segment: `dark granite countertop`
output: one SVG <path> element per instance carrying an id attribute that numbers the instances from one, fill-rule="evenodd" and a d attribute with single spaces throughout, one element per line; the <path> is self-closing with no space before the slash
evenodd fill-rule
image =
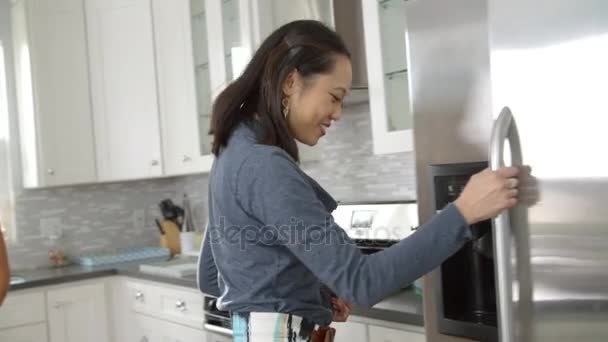
<path id="1" fill-rule="evenodd" d="M 139 263 L 127 263 L 92 267 L 75 265 L 58 268 L 47 268 L 30 270 L 14 271 L 13 276 L 22 277 L 22 282 L 11 284 L 10 291 L 60 284 L 115 275 L 122 275 L 135 278 L 193 288 L 197 288 L 196 276 L 189 276 L 180 278 L 163 276 L 141 272 L 139 268 Z M 410 287 L 399 292 L 382 301 L 372 308 L 356 307 L 352 310 L 353 315 L 399 323 L 423 326 L 422 298 L 414 293 L 414 288 Z"/>

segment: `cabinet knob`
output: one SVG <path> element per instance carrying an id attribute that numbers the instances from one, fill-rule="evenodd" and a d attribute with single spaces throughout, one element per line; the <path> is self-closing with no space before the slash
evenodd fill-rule
<path id="1" fill-rule="evenodd" d="M 135 296 L 135 300 L 142 302 L 143 302 L 144 297 L 143 293 L 138 291 L 139 292 L 136 292 Z"/>
<path id="2" fill-rule="evenodd" d="M 157 160 L 152 160 L 151 163 L 152 166 L 157 166 L 159 165 L 159 161 Z"/>
<path id="3" fill-rule="evenodd" d="M 140 340 L 140 342 L 147 342 L 149 341 L 147 337 L 148 336 L 142 336 Z"/>
<path id="4" fill-rule="evenodd" d="M 179 309 L 181 311 L 185 311 L 186 309 L 186 303 L 183 301 L 177 301 L 175 305 L 176 309 Z"/>
<path id="5" fill-rule="evenodd" d="M 191 157 L 190 157 L 186 155 L 184 155 L 183 158 L 183 162 L 190 162 L 192 160 Z"/>
<path id="6" fill-rule="evenodd" d="M 62 305 L 59 303 L 55 303 L 53 306 L 53 308 L 57 310 L 61 309 Z"/>
<path id="7" fill-rule="evenodd" d="M 51 168 L 50 167 L 47 171 L 47 174 L 52 176 L 55 175 L 55 170 Z"/>

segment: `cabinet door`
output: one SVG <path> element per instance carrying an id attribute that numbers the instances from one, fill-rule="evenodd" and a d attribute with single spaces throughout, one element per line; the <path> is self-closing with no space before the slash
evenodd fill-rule
<path id="1" fill-rule="evenodd" d="M 135 341 L 142 342 L 202 342 L 206 341 L 205 331 L 191 328 L 171 323 L 144 315 L 136 314 L 134 316 L 136 329 L 138 332 L 135 337 Z"/>
<path id="2" fill-rule="evenodd" d="M 46 307 L 44 294 L 42 291 L 38 292 L 30 292 L 23 293 L 10 291 L 0 310 L 0 329 L 16 327 L 26 325 L 32 325 L 38 323 L 46 322 Z"/>
<path id="3" fill-rule="evenodd" d="M 369 332 L 369 342 L 402 342 L 406 341 L 411 342 L 426 342 L 425 334 L 413 331 L 401 330 L 377 326 L 370 325 L 368 326 Z"/>
<path id="4" fill-rule="evenodd" d="M 208 151 L 201 151 L 201 138 L 205 138 L 207 132 L 200 130 L 197 108 L 195 80 L 195 65 L 193 51 L 193 35 L 191 29 L 191 9 L 190 0 L 153 0 L 153 11 L 156 54 L 156 66 L 158 78 L 158 85 L 162 138 L 164 171 L 165 175 L 175 175 L 209 171 L 212 159 Z M 204 44 L 205 37 L 196 37 L 201 41 L 196 44 Z"/>
<path id="5" fill-rule="evenodd" d="M 413 151 L 413 117 L 411 111 L 410 100 L 407 42 L 407 32 L 406 17 L 407 3 L 401 0 L 391 0 L 373 1 L 361 0 L 362 4 L 370 102 L 372 129 L 375 154 L 382 154 L 409 151 Z"/>
<path id="6" fill-rule="evenodd" d="M 96 181 L 95 150 L 89 84 L 87 50 L 85 33 L 84 0 L 22 0 L 13 5 L 12 12 L 18 96 L 24 180 L 25 187 L 39 187 L 92 182 Z"/>
<path id="7" fill-rule="evenodd" d="M 49 313 L 48 319 L 50 338 L 50 342 L 79 342 L 83 341 L 94 342 L 105 342 L 109 341 L 108 322 L 105 293 L 105 288 L 103 284 L 90 284 L 51 290 L 47 291 L 47 310 Z"/>
<path id="8" fill-rule="evenodd" d="M 138 342 L 156 342 L 160 341 L 159 337 L 162 327 L 158 325 L 158 321 L 147 316 L 136 314 L 131 316 L 133 319 L 131 328 L 133 333 L 131 341 Z"/>
<path id="9" fill-rule="evenodd" d="M 99 179 L 103 181 L 134 179 L 158 176 L 162 175 L 159 120 L 151 5 L 150 0 L 86 0 L 87 28 L 91 70 L 91 87 Z"/>
<path id="10" fill-rule="evenodd" d="M 352 322 L 346 322 L 340 323 L 338 322 L 334 322 L 330 325 L 336 329 L 335 342 L 368 342 L 367 335 L 367 325 L 362 323 Z"/>
<path id="11" fill-rule="evenodd" d="M 34 325 L 2 330 L 0 330 L 0 341 L 21 342 L 47 342 L 47 335 L 46 324 L 42 323 L 40 324 Z"/>
<path id="12" fill-rule="evenodd" d="M 233 341 L 233 337 L 228 335 L 221 334 L 207 331 L 206 336 L 206 341 L 209 342 L 231 342 Z"/>

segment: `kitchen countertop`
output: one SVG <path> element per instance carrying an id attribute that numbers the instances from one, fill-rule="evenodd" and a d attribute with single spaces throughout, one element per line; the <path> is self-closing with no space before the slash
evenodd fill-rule
<path id="1" fill-rule="evenodd" d="M 29 270 L 15 271 L 12 276 L 22 277 L 24 281 L 20 283 L 11 284 L 10 291 L 40 287 L 115 275 L 122 275 L 135 278 L 192 288 L 197 289 L 196 276 L 179 277 L 181 278 L 163 276 L 141 272 L 139 268 L 140 263 L 128 263 L 92 267 L 75 265 L 57 268 L 48 268 Z M 355 306 L 352 311 L 353 315 L 399 323 L 423 326 L 422 298 L 414 293 L 414 287 L 409 287 L 387 298 L 372 308 L 368 308 Z"/>

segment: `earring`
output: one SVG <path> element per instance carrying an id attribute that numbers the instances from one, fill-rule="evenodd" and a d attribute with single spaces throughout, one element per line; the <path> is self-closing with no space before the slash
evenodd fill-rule
<path id="1" fill-rule="evenodd" d="M 288 99 L 286 98 L 284 98 L 281 103 L 282 103 L 282 113 L 286 119 L 289 113 Z"/>

